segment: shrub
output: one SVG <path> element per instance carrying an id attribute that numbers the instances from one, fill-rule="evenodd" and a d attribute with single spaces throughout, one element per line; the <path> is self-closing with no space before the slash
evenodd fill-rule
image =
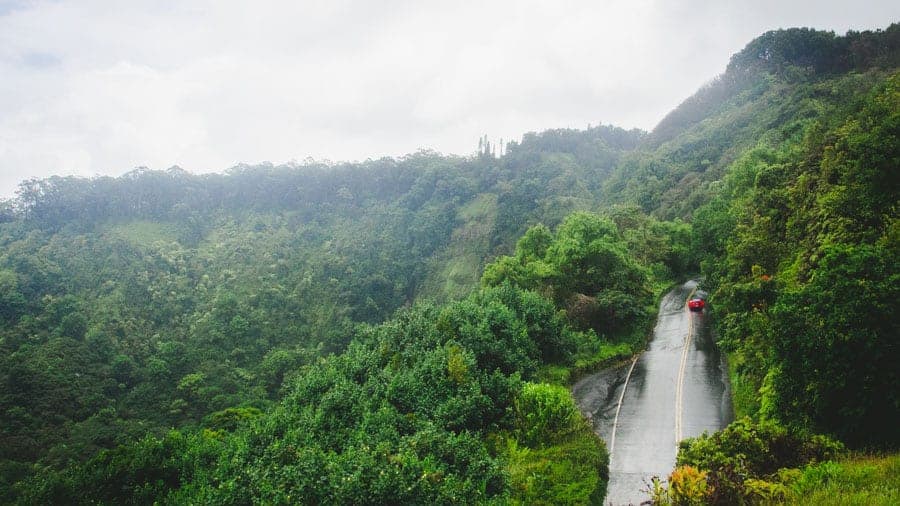
<path id="1" fill-rule="evenodd" d="M 539 383 L 525 383 L 514 404 L 516 419 L 516 430 L 519 440 L 523 442 L 528 446 L 535 448 L 550 444 L 576 429 L 580 420 L 580 415 L 569 392 L 563 387 Z"/>
<path id="2" fill-rule="evenodd" d="M 680 443 L 677 464 L 681 466 L 689 465 L 708 472 L 709 502 L 716 504 L 735 504 L 751 498 L 782 493 L 759 481 L 775 475 L 781 468 L 794 468 L 813 462 L 821 462 L 835 458 L 844 452 L 844 445 L 825 436 L 793 432 L 771 421 L 752 422 L 748 417 L 734 422 L 720 432 L 686 439 Z"/>
<path id="3" fill-rule="evenodd" d="M 669 478 L 669 496 L 673 505 L 680 506 L 689 506 L 705 504 L 708 493 L 707 473 L 689 465 L 675 467 Z"/>

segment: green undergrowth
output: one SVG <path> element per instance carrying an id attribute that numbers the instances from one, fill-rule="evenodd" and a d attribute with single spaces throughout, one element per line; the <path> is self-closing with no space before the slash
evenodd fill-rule
<path id="1" fill-rule="evenodd" d="M 744 375 L 739 372 L 743 360 L 740 354 L 736 353 L 726 353 L 726 359 L 729 365 L 728 371 L 731 388 L 732 402 L 736 419 L 751 415 L 759 410 L 758 390 L 754 383 Z"/>
<path id="2" fill-rule="evenodd" d="M 809 466 L 796 473 L 796 480 L 791 487 L 784 504 L 851 505 L 877 505 L 900 504 L 900 453 L 883 456 L 859 455 L 844 460 L 823 462 Z"/>
<path id="3" fill-rule="evenodd" d="M 568 504 L 601 504 L 606 493 L 609 456 L 604 443 L 593 431 L 589 422 L 581 416 L 568 390 L 563 387 L 539 383 L 526 383 L 515 404 L 516 418 L 516 430 L 499 437 L 499 452 L 505 460 L 511 488 L 510 504 L 545 505 Z"/>
<path id="4" fill-rule="evenodd" d="M 882 499 L 896 493 L 897 472 L 898 462 L 882 462 L 877 465 L 860 463 L 842 464 L 849 461 L 846 446 L 827 436 L 787 427 L 770 420 L 756 421 L 744 416 L 721 431 L 683 440 L 679 445 L 676 468 L 668 478 L 668 487 L 655 487 L 652 492 L 654 504 L 772 504 L 783 503 L 822 504 L 824 500 L 810 500 L 810 494 L 832 487 L 834 504 L 889 504 Z M 842 493 L 848 501 L 841 500 Z"/>

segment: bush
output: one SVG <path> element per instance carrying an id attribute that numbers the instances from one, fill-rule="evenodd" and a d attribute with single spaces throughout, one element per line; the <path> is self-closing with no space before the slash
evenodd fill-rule
<path id="1" fill-rule="evenodd" d="M 705 504 L 708 490 L 707 472 L 688 465 L 677 467 L 671 474 L 669 478 L 669 494 L 672 504 L 680 506 L 689 506 Z"/>
<path id="2" fill-rule="evenodd" d="M 563 387 L 545 384 L 525 383 L 514 403 L 515 420 L 513 433 L 505 438 L 505 447 L 500 448 L 507 462 L 512 504 L 543 505 L 570 504 L 601 504 L 605 496 L 608 479 L 608 455 L 604 443 L 594 432 L 590 424 L 580 415 L 568 390 Z"/>
<path id="3" fill-rule="evenodd" d="M 683 440 L 680 444 L 677 460 L 679 466 L 689 465 L 708 472 L 708 483 L 710 487 L 709 500 L 715 504 L 735 504 L 751 497 L 774 492 L 758 481 L 775 475 L 779 469 L 799 467 L 812 462 L 820 462 L 832 459 L 844 453 L 844 445 L 825 436 L 804 434 L 790 431 L 774 422 L 768 421 L 755 422 L 746 417 L 734 422 L 721 431 Z"/>
<path id="4" fill-rule="evenodd" d="M 525 383 L 514 404 L 516 419 L 516 430 L 518 439 L 530 447 L 539 447 L 551 444 L 578 428 L 578 423 L 581 417 L 568 390 L 559 386 L 537 383 Z"/>

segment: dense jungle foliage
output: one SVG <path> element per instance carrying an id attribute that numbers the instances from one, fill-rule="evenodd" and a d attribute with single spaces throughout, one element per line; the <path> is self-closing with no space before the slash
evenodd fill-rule
<path id="1" fill-rule="evenodd" d="M 745 413 L 783 421 L 791 426 L 827 432 L 855 447 L 882 446 L 897 448 L 896 424 L 900 407 L 896 370 L 898 290 L 900 286 L 898 220 L 900 191 L 900 77 L 895 68 L 891 72 L 879 69 L 845 75 L 801 78 L 788 97 L 807 113 L 786 123 L 745 151 L 729 167 L 728 173 L 709 195 L 710 201 L 695 211 L 693 223 L 698 246 L 708 253 L 702 268 L 715 292 L 713 298 L 721 332 L 721 344 L 731 355 L 739 408 Z"/>
<path id="2" fill-rule="evenodd" d="M 67 498 L 74 468 L 116 477 L 107 486 L 119 491 L 114 480 L 149 479 L 136 485 L 145 499 L 165 495 L 150 469 L 128 479 L 108 469 L 109 452 L 91 460 L 101 449 L 113 449 L 126 461 L 137 457 L 132 452 L 168 450 L 165 459 L 179 459 L 170 443 L 222 452 L 234 442 L 213 444 L 200 436 L 234 430 L 279 409 L 296 410 L 298 400 L 319 401 L 316 396 L 289 397 L 299 382 L 310 381 L 329 357 L 350 360 L 350 343 L 365 344 L 372 324 L 392 325 L 394 312 L 422 299 L 444 304 L 477 290 L 483 264 L 497 252 L 510 250 L 516 238 L 531 224 L 557 225 L 572 210 L 596 208 L 600 183 L 624 150 L 633 149 L 644 135 L 604 126 L 582 131 L 548 131 L 510 144 L 502 160 L 485 152 L 465 159 L 422 152 L 399 160 L 376 160 L 357 165 L 282 167 L 238 167 L 226 175 L 193 176 L 180 170 L 134 172 L 117 179 L 54 178 L 23 183 L 2 228 L 3 336 L 1 405 L 7 415 L 2 430 L 2 475 L 5 500 L 40 501 Z M 412 356 L 453 352 L 452 367 L 467 369 L 478 346 L 492 346 L 507 324 L 524 352 L 477 370 L 487 378 L 456 393 L 451 383 L 426 386 L 447 399 L 440 420 L 431 420 L 437 407 L 421 405 L 422 378 L 451 374 L 446 362 L 433 361 L 407 383 L 404 396 L 378 398 L 375 383 L 352 412 L 327 415 L 344 423 L 367 423 L 350 415 L 394 407 L 397 416 L 418 416 L 440 434 L 443 447 L 472 443 L 486 467 L 463 465 L 464 475 L 436 487 L 456 497 L 507 497 L 511 489 L 532 501 L 558 482 L 561 494 L 595 496 L 606 484 L 599 477 L 606 457 L 588 428 L 572 419 L 578 438 L 558 428 L 559 446 L 528 443 L 501 434 L 513 427 L 513 405 L 522 381 L 536 376 L 562 383 L 575 370 L 586 370 L 631 353 L 640 345 L 644 320 L 571 326 L 551 300 L 539 320 L 523 319 L 538 334 L 522 337 L 523 325 L 511 322 L 508 306 L 476 325 L 457 350 L 443 327 L 432 340 L 418 333 L 396 346 Z M 557 263 L 571 278 L 588 265 L 567 266 L 566 254 L 588 258 L 595 237 L 576 231 L 575 223 L 593 228 L 629 262 L 612 269 L 626 269 L 642 301 L 637 314 L 645 315 L 654 280 L 675 276 L 685 267 L 675 254 L 643 255 L 637 250 L 651 226 L 659 245 L 686 250 L 690 239 L 683 224 L 666 228 L 632 208 L 623 208 L 606 217 L 580 213 L 567 220 L 573 230 L 558 233 L 568 244 Z M 278 489 L 319 500 L 352 500 L 343 494 L 318 496 L 292 482 Z M 356 448 L 323 446 L 321 459 L 354 459 Z M 391 430 L 410 438 L 427 426 L 410 422 Z M 118 502 L 138 493 L 130 487 L 114 496 L 100 495 L 94 499 Z M 359 401 L 341 389 L 330 394 L 343 406 Z M 402 449 L 392 438 L 373 465 Z M 451 455 L 426 451 L 421 458 L 440 465 Z M 397 368 L 396 361 L 360 366 L 366 371 Z M 587 453 L 576 459 L 558 457 L 562 447 Z M 589 300 L 604 292 L 599 283 L 581 294 Z M 375 449 L 384 435 L 374 434 L 360 445 Z M 477 473 L 490 468 L 499 473 L 491 481 Z M 380 486 L 399 491 L 395 476 Z M 533 293 L 523 311 L 536 312 Z M 359 358 L 377 351 L 371 347 L 357 349 Z M 177 477 L 199 474 L 177 466 Z M 267 502 L 277 498 L 252 495 L 251 499 Z M 486 450 L 488 433 L 498 440 Z M 472 404 L 473 413 L 462 413 L 463 404 Z M 486 398 L 470 398 L 481 388 Z"/>
<path id="3" fill-rule="evenodd" d="M 723 176 L 706 184 L 705 203 L 691 212 L 694 247 L 705 255 L 700 264 L 709 286 L 722 348 L 728 353 L 735 405 L 739 415 L 749 415 L 717 434 L 684 441 L 668 489 L 657 489 L 657 502 L 677 504 L 807 503 L 817 487 L 816 504 L 891 504 L 900 494 L 896 478 L 896 455 L 882 458 L 846 454 L 840 441 L 858 451 L 897 452 L 900 405 L 897 370 L 900 237 L 897 233 L 900 196 L 900 30 L 896 24 L 879 34 L 850 33 L 845 37 L 801 30 L 767 33 L 734 58 L 728 72 L 754 54 L 765 55 L 766 81 L 756 93 L 770 106 L 764 123 L 746 122 L 739 111 L 759 107 L 738 95 L 724 108 L 690 128 L 701 131 L 718 126 L 734 134 L 756 130 L 761 133 L 726 165 Z M 671 211 L 663 206 L 653 210 L 662 216 Z"/>
<path id="4" fill-rule="evenodd" d="M 897 374 L 900 144 L 900 24 L 882 31 L 835 34 L 799 28 L 766 33 L 733 57 L 726 71 L 666 117 L 652 133 L 605 126 L 527 134 L 497 159 L 486 147 L 470 157 L 426 153 L 359 163 L 237 167 L 222 175 L 194 176 L 176 168 L 165 171 L 139 170 L 118 178 L 54 178 L 23 182 L 17 197 L 0 208 L 0 502 L 173 503 L 600 503 L 605 492 L 607 452 L 578 413 L 564 386 L 578 375 L 640 350 L 654 311 L 654 296 L 668 283 L 700 270 L 706 279 L 722 345 L 729 355 L 736 407 L 755 421 L 733 431 L 763 430 L 766 438 L 818 450 L 780 467 L 798 467 L 843 455 L 843 445 L 811 434 L 822 432 L 852 448 L 896 450 L 899 403 Z M 772 485 L 779 467 L 741 474 L 716 473 L 714 444 L 686 443 L 679 462 L 694 467 L 710 497 L 741 497 L 748 479 Z M 731 477 L 726 488 L 708 476 Z"/>

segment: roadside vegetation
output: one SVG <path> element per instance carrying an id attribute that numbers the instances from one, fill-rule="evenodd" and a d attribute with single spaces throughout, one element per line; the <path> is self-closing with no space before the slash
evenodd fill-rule
<path id="1" fill-rule="evenodd" d="M 668 484 L 657 482 L 649 488 L 655 504 L 813 504 L 856 505 L 895 504 L 900 496 L 900 455 L 852 453 L 839 442 L 825 436 L 796 433 L 774 422 L 756 422 L 744 417 L 718 433 L 684 440 L 680 446 L 676 468 L 668 478 Z"/>

